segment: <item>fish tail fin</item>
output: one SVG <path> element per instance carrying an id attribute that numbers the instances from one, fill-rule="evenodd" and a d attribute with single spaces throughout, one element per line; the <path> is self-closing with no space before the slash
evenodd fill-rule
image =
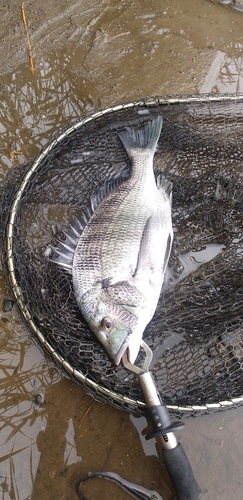
<path id="1" fill-rule="evenodd" d="M 143 149 L 150 150 L 153 155 L 155 151 L 161 131 L 163 120 L 161 116 L 157 116 L 157 117 L 150 121 L 145 124 L 143 129 L 138 130 L 128 127 L 118 131 L 118 136 L 122 143 L 129 157 L 132 158 L 134 154 L 133 151 L 135 149 Z"/>

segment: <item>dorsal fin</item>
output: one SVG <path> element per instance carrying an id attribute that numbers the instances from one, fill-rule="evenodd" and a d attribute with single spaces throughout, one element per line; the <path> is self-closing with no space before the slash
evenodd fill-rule
<path id="1" fill-rule="evenodd" d="M 59 266 L 65 268 L 68 272 L 72 274 L 73 257 L 80 237 L 83 231 L 89 222 L 94 212 L 103 199 L 118 186 L 128 178 L 123 176 L 113 179 L 112 179 L 100 187 L 91 195 L 90 204 L 82 210 L 81 214 L 75 218 L 75 220 L 66 228 L 61 230 L 61 237 L 59 238 L 55 237 L 55 243 L 46 249 L 45 256 L 48 257 L 51 262 L 53 262 Z"/>
<path id="2" fill-rule="evenodd" d="M 76 249 L 77 244 L 82 233 L 84 229 L 93 215 L 93 211 L 90 205 L 83 209 L 82 213 L 77 217 L 75 219 L 69 226 L 64 229 L 62 227 L 61 233 L 59 238 L 55 237 L 55 244 L 52 245 L 45 251 L 45 255 L 49 258 L 50 261 L 65 269 L 72 274 L 73 257 Z"/>
<path id="3" fill-rule="evenodd" d="M 93 211 L 94 212 L 103 199 L 111 193 L 114 189 L 118 187 L 124 182 L 128 179 L 128 176 L 122 175 L 122 176 L 115 178 L 113 178 L 106 182 L 95 191 L 93 193 L 91 196 L 91 207 Z"/>

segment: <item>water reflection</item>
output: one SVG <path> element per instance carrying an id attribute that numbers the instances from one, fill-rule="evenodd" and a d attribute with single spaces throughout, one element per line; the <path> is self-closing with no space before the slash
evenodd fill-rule
<path id="1" fill-rule="evenodd" d="M 217 92 L 222 93 L 226 92 L 235 93 L 239 93 L 243 92 L 243 58 L 241 55 L 240 57 L 232 58 L 227 57 L 221 66 L 217 77 L 216 82 L 212 89 L 213 92 Z"/>
<path id="2" fill-rule="evenodd" d="M 46 427 L 45 404 L 39 405 L 40 400 L 36 396 L 44 393 L 45 387 L 56 382 L 60 377 L 57 371 L 46 363 L 38 349 L 32 343 L 22 325 L 22 321 L 15 311 L 13 320 L 8 321 L 8 314 L 1 315 L 1 322 L 4 326 L 4 336 L 1 336 L 0 345 L 0 412 L 1 418 L 0 431 L 1 453 L 0 463 L 2 496 L 2 500 L 30 498 L 33 481 L 35 477 L 40 456 L 36 441 L 37 434 Z"/>
<path id="3" fill-rule="evenodd" d="M 22 163 L 31 159 L 57 130 L 74 119 L 94 110 L 98 103 L 91 95 L 92 87 L 84 78 L 78 78 L 68 72 L 70 60 L 70 55 L 60 55 L 50 62 L 44 59 L 39 62 L 34 78 L 29 79 L 29 70 L 28 65 L 20 65 L 14 74 L 2 76 L 2 87 L 0 103 L 0 145 L 1 153 L 0 157 L 1 165 L 0 176 L 4 175 L 5 170 L 13 165 L 10 156 L 11 151 L 16 151 L 22 154 L 14 157 L 14 165 Z"/>
<path id="4" fill-rule="evenodd" d="M 31 498 L 32 489 L 38 466 L 40 455 L 37 444 L 37 436 L 46 426 L 46 405 L 44 401 L 46 389 L 49 385 L 55 385 L 61 378 L 60 374 L 51 364 L 46 361 L 38 348 L 34 345 L 27 329 L 15 306 L 11 308 L 11 302 L 8 298 L 9 292 L 2 271 L 0 277 L 0 295 L 1 299 L 0 310 L 0 434 L 1 451 L 0 458 L 0 488 L 2 500 L 25 499 Z"/>
<path id="5" fill-rule="evenodd" d="M 55 498 L 78 499 L 76 491 L 79 481 L 91 471 L 116 471 L 123 478 L 162 492 L 164 500 L 172 500 L 171 486 L 164 468 L 157 456 L 151 452 L 148 457 L 143 453 L 143 449 L 138 437 L 138 432 L 129 417 L 127 413 L 104 404 L 97 404 L 75 383 L 62 379 L 54 387 L 50 385 L 46 390 L 46 428 L 37 436 L 37 444 L 40 457 L 37 471 L 33 483 L 32 498 L 49 500 Z M 107 500 L 114 497 L 118 500 L 129 500 L 130 496 L 119 490 L 115 485 L 103 484 L 103 480 L 99 484 L 91 482 L 87 485 L 87 499 L 96 498 L 100 500 Z"/>

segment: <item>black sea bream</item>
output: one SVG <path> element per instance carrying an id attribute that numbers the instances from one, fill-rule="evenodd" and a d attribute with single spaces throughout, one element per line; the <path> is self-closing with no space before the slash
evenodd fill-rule
<path id="1" fill-rule="evenodd" d="M 162 127 L 162 119 L 160 116 L 147 122 L 141 130 L 125 128 L 117 132 L 130 160 L 131 170 L 129 179 L 118 185 L 117 181 L 112 182 L 91 197 L 90 208 L 82 218 L 76 221 L 74 227 L 66 232 L 66 240 L 58 250 L 59 257 L 54 261 L 71 272 L 76 301 L 84 318 L 91 329 L 115 363 L 119 364 L 124 354 L 132 364 L 137 356 L 145 327 L 151 319 L 156 309 L 172 244 L 171 199 L 172 184 L 161 175 L 155 180 L 153 169 L 153 158 Z"/>

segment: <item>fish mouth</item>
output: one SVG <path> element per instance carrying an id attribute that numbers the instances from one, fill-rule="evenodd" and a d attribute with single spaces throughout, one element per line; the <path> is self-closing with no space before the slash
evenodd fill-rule
<path id="1" fill-rule="evenodd" d="M 135 364 L 134 363 L 138 355 L 139 350 L 141 345 L 142 336 L 142 332 L 139 336 L 137 331 L 135 335 L 134 332 L 128 334 L 115 356 L 111 356 L 115 364 L 119 365 L 123 357 L 125 356 L 126 360 L 131 364 Z"/>
<path id="2" fill-rule="evenodd" d="M 129 343 L 128 336 L 123 343 L 115 356 L 113 356 L 113 360 L 116 365 L 118 366 L 120 364 L 121 360 L 124 355 L 127 349 L 129 353 Z"/>

